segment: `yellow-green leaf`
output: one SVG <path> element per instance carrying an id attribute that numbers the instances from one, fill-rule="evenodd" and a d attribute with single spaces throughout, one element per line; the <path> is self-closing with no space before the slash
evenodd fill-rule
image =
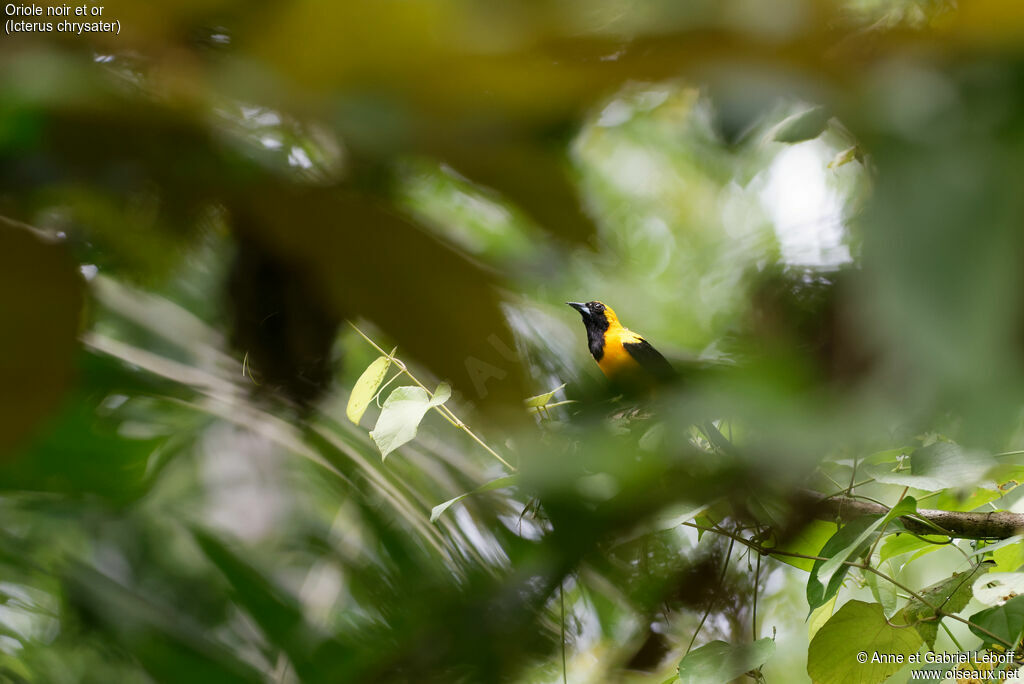
<path id="1" fill-rule="evenodd" d="M 546 406 L 557 392 L 565 387 L 565 383 L 546 393 L 527 398 L 525 401 L 525 405 L 529 408 L 533 408 Z"/>
<path id="2" fill-rule="evenodd" d="M 849 600 L 817 633 L 809 646 L 807 670 L 814 684 L 842 684 L 853 682 L 860 684 L 879 684 L 902 668 L 911 654 L 916 653 L 923 643 L 922 638 L 915 629 L 893 627 L 887 622 L 881 604 Z"/>
<path id="3" fill-rule="evenodd" d="M 350 395 L 346 410 L 346 415 L 351 422 L 358 424 L 382 383 L 391 364 L 391 358 L 382 356 L 374 360 L 360 376 L 356 382 Z"/>

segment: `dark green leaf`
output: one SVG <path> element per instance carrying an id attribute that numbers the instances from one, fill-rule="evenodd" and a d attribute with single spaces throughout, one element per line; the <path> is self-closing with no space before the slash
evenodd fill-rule
<path id="1" fill-rule="evenodd" d="M 1024 629 L 1024 596 L 1018 596 L 1009 600 L 1003 605 L 990 608 L 971 615 L 969 620 L 975 624 L 971 626 L 971 631 L 982 639 L 986 645 L 1004 647 L 1006 646 L 994 639 L 989 633 L 993 634 L 1004 642 L 1013 644 Z"/>
<path id="2" fill-rule="evenodd" d="M 863 516 L 852 521 L 837 531 L 826 543 L 817 555 L 830 559 L 842 554 L 843 560 L 860 555 L 868 549 L 871 541 L 870 537 L 863 537 L 864 532 L 877 529 L 882 516 Z M 828 580 L 827 586 L 819 580 L 819 570 L 826 561 L 816 560 L 813 566 L 807 583 L 806 594 L 810 611 L 812 611 L 836 595 L 850 567 L 845 564 L 839 564 Z M 858 548 L 851 548 L 851 543 L 862 538 Z"/>

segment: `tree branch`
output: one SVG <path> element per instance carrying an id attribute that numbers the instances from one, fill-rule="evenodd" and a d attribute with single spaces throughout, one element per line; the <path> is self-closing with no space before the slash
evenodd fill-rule
<path id="1" fill-rule="evenodd" d="M 976 539 L 1004 539 L 1024 533 L 1024 515 L 1006 512 L 977 513 L 973 512 L 960 512 L 920 508 L 915 516 L 904 516 L 899 519 L 908 531 L 918 534 L 944 534 L 953 538 Z M 889 510 L 886 506 L 846 496 L 836 496 L 825 498 L 815 492 L 805 491 L 803 495 L 815 518 L 830 521 L 838 519 L 848 520 L 865 515 L 886 515 Z"/>

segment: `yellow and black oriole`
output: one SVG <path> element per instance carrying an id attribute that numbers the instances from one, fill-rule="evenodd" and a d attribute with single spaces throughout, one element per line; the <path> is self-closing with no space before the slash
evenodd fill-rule
<path id="1" fill-rule="evenodd" d="M 566 302 L 581 314 L 587 333 L 589 350 L 604 374 L 616 389 L 634 393 L 652 390 L 655 386 L 677 378 L 675 370 L 665 357 L 640 335 L 622 326 L 613 310 L 598 300 L 584 303 Z M 699 428 L 713 447 L 722 453 L 733 453 L 733 447 L 710 419 L 700 422 Z"/>
<path id="2" fill-rule="evenodd" d="M 622 326 L 613 310 L 598 300 L 584 303 L 566 302 L 581 314 L 587 333 L 589 350 L 603 372 L 612 384 L 621 388 L 633 390 L 646 389 L 675 377 L 675 371 L 665 357 L 640 335 Z"/>

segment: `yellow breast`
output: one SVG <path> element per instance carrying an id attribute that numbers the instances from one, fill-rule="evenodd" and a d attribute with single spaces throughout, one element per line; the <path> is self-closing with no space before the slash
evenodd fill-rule
<path id="1" fill-rule="evenodd" d="M 634 343 L 643 339 L 634 332 L 620 326 L 614 326 L 605 332 L 605 343 L 602 357 L 597 363 L 607 377 L 612 378 L 626 374 L 633 374 L 642 369 L 623 345 L 627 343 Z"/>

